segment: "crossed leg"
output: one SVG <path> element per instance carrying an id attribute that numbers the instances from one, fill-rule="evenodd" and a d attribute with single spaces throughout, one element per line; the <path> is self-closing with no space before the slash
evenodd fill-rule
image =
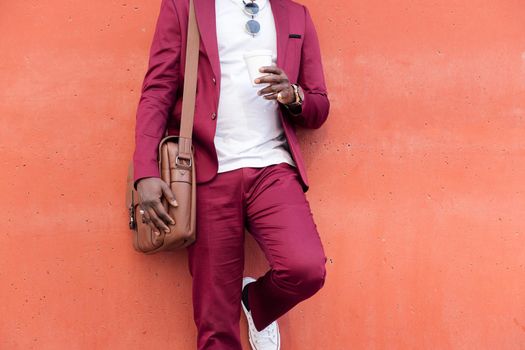
<path id="1" fill-rule="evenodd" d="M 308 202 L 302 189 L 295 168 L 285 163 L 281 163 L 263 168 L 243 168 L 219 174 L 210 182 L 197 186 L 197 241 L 188 248 L 189 265 L 193 280 L 193 294 L 194 316 L 198 331 L 198 349 L 229 350 L 240 350 L 239 322 L 242 278 L 244 265 L 244 230 L 245 224 L 263 251 L 270 265 L 270 270 L 250 285 L 248 296 L 255 325 L 259 331 L 302 301 L 316 293 L 324 285 L 326 257 Z"/>

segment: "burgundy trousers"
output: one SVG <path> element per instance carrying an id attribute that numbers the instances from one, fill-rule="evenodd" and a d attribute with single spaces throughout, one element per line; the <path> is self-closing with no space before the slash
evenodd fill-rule
<path id="1" fill-rule="evenodd" d="M 260 331 L 300 302 L 315 294 L 324 285 L 326 256 L 307 200 L 301 186 L 296 168 L 286 162 L 261 168 L 242 168 L 217 174 L 214 180 L 197 186 L 197 241 L 188 248 L 189 267 L 193 280 L 192 290 L 194 317 L 198 332 L 197 346 L 199 350 L 241 350 L 239 322 L 241 310 L 241 294 L 244 263 L 244 243 L 245 227 L 253 235 L 269 262 L 270 270 L 250 285 L 248 299 L 256 328 Z"/>

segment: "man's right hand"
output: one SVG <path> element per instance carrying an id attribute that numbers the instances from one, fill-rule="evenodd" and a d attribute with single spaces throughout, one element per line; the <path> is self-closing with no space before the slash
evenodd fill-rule
<path id="1" fill-rule="evenodd" d="M 166 233 L 170 231 L 168 224 L 174 225 L 175 221 L 168 214 L 161 202 L 162 195 L 164 196 L 171 205 L 176 207 L 178 205 L 170 188 L 161 178 L 155 177 L 148 177 L 140 180 L 137 184 L 137 188 L 140 198 L 139 206 L 143 212 L 142 217 L 143 222 L 149 225 L 152 229 L 155 235 L 160 235 L 160 230 L 164 230 Z"/>

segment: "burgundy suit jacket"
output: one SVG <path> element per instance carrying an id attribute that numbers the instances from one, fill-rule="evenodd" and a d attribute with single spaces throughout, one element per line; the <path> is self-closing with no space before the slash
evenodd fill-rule
<path id="1" fill-rule="evenodd" d="M 181 114 L 189 7 L 189 0 L 162 0 L 161 8 L 151 46 L 148 68 L 144 80 L 136 117 L 134 164 L 134 185 L 140 179 L 146 177 L 160 177 L 158 166 L 157 149 L 166 129 L 170 135 L 178 133 Z M 290 0 L 270 0 L 275 21 L 277 37 L 277 66 L 283 69 L 291 83 L 296 83 L 304 89 L 305 96 L 301 113 L 293 116 L 284 106 L 279 105 L 279 114 L 290 149 L 291 154 L 298 168 L 304 193 L 308 190 L 308 180 L 304 163 L 295 131 L 296 127 L 319 128 L 326 120 L 329 110 L 329 104 L 321 60 L 320 48 L 316 31 L 308 10 L 305 6 Z M 214 142 L 221 79 L 221 75 L 216 30 L 215 7 L 214 0 L 194 0 L 196 16 L 201 38 L 198 69 L 197 88 L 193 136 L 194 153 L 197 183 L 202 183 L 210 180 L 217 174 L 218 162 Z M 246 35 L 243 28 L 239 28 L 239 35 Z"/>

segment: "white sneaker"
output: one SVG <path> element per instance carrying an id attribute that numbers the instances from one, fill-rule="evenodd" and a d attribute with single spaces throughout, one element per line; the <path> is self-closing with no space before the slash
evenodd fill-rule
<path id="1" fill-rule="evenodd" d="M 242 300 L 241 303 L 243 310 L 248 322 L 249 332 L 249 339 L 251 346 L 253 350 L 280 350 L 280 335 L 278 326 L 277 321 L 273 322 L 264 329 L 258 332 L 255 327 L 253 319 L 251 315 L 251 311 L 247 310 Z M 248 284 L 255 281 L 255 279 L 250 277 L 244 277 L 243 280 L 242 287 L 243 289 Z"/>

